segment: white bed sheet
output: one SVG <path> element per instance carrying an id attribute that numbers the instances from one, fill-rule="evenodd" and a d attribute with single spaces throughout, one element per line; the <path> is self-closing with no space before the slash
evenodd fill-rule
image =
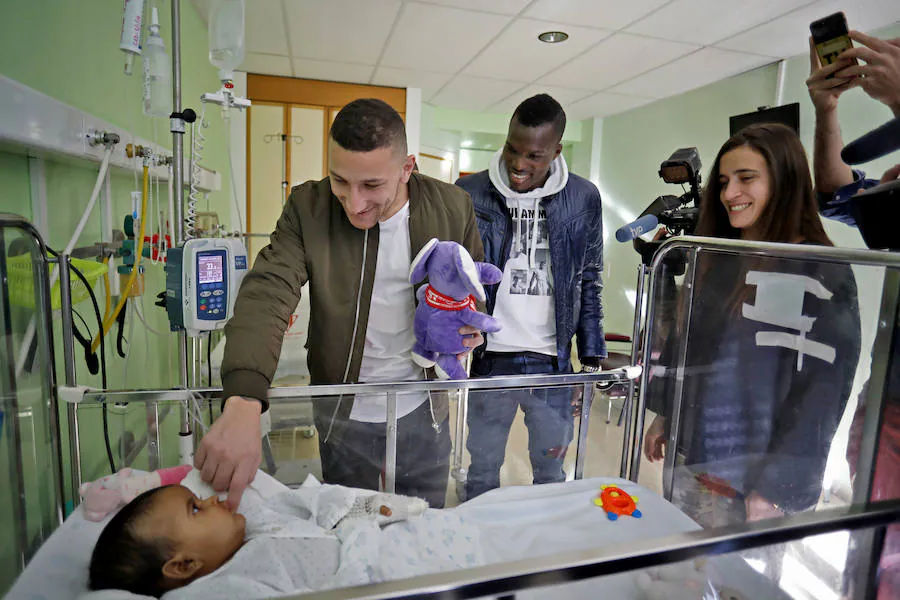
<path id="1" fill-rule="evenodd" d="M 487 493 L 455 509 L 481 532 L 485 555 L 498 557 L 493 562 L 510 561 L 594 548 L 600 545 L 620 545 L 640 540 L 658 538 L 701 529 L 698 525 L 662 497 L 628 480 L 613 478 L 596 478 L 555 484 L 504 488 Z M 595 600 L 599 597 L 614 598 L 646 598 L 637 585 L 634 572 L 515 593 L 517 600 Z M 756 572 L 737 556 L 718 556 L 707 561 L 706 573 L 714 583 L 734 591 L 736 600 L 786 600 L 790 597 Z M 615 485 L 637 498 L 642 518 L 623 517 L 611 522 L 603 510 L 592 503 L 604 484 Z M 671 599 L 680 597 L 674 594 L 665 596 Z"/>
<path id="2" fill-rule="evenodd" d="M 698 529 L 696 524 L 661 497 L 629 481 L 615 478 L 599 478 L 548 485 L 512 487 L 494 490 L 453 510 L 480 529 L 485 555 L 490 563 L 510 561 L 611 544 L 621 544 L 642 539 L 655 538 Z M 77 597 L 86 591 L 88 566 L 92 550 L 105 524 L 87 521 L 77 509 L 40 549 L 6 597 L 11 600 L 60 600 Z M 710 561 L 710 576 L 715 580 L 743 593 L 746 598 L 778 598 L 785 597 L 737 558 L 720 557 Z M 616 521 L 609 521 L 603 510 L 592 503 L 604 483 L 618 485 L 631 494 L 638 496 L 642 518 L 623 517 Z M 633 573 L 602 578 L 603 596 L 623 598 L 643 598 L 636 585 Z M 596 598 L 598 581 L 585 581 L 565 585 L 565 598 Z M 560 591 L 536 589 L 517 593 L 517 599 L 561 598 Z M 130 596 L 121 593 L 114 598 L 124 600 Z M 91 594 L 92 600 L 101 600 L 96 594 Z"/>

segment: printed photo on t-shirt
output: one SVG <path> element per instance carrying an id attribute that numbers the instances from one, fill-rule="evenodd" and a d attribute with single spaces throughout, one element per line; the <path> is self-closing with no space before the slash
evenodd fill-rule
<path id="1" fill-rule="evenodd" d="M 526 295 L 528 289 L 529 273 L 528 269 L 512 269 L 511 273 L 510 294 L 515 295 Z"/>
<path id="2" fill-rule="evenodd" d="M 549 262 L 549 250 L 535 250 L 535 268 L 530 269 L 528 274 L 529 280 L 527 294 L 533 296 L 553 296 L 553 290 L 548 266 Z"/>
<path id="3" fill-rule="evenodd" d="M 508 269 L 510 267 L 509 293 L 513 295 L 552 296 L 553 292 L 549 247 L 549 234 L 545 211 L 511 206 L 510 211 L 513 222 L 513 231 Z"/>
<path id="4" fill-rule="evenodd" d="M 541 211 L 538 223 L 538 231 L 536 243 L 536 248 L 541 249 L 549 249 L 549 235 L 547 222 L 544 211 Z"/>

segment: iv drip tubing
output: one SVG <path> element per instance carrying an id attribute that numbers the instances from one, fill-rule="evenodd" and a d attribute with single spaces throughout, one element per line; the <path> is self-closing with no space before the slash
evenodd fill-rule
<path id="1" fill-rule="evenodd" d="M 103 327 L 92 343 L 90 351 L 95 352 L 100 342 L 100 337 L 107 334 L 130 295 L 131 290 L 139 274 L 139 268 L 142 256 L 146 219 L 149 179 L 149 163 L 145 160 L 143 171 L 142 198 L 139 231 L 137 235 L 137 240 L 135 252 L 135 261 L 130 275 L 121 293 L 119 301 L 116 307 L 108 318 L 104 320 Z"/>

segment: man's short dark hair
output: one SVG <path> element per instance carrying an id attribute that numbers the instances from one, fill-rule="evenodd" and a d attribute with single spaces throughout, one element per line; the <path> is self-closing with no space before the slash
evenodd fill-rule
<path id="1" fill-rule="evenodd" d="M 111 519 L 102 532 L 92 553 L 89 569 L 89 589 L 94 590 L 116 589 L 125 590 L 134 594 L 160 597 L 165 591 L 162 569 L 174 552 L 170 542 L 164 539 L 147 539 L 141 536 L 139 529 L 140 522 L 151 509 L 156 495 L 167 486 L 148 490 L 138 496 L 124 507 Z"/>
<path id="2" fill-rule="evenodd" d="M 513 115 L 513 119 L 527 127 L 536 127 L 551 123 L 560 141 L 566 128 L 566 115 L 561 105 L 548 94 L 538 94 L 520 103 Z"/>
<path id="3" fill-rule="evenodd" d="M 355 100 L 344 106 L 337 115 L 331 127 L 330 136 L 339 145 L 346 150 L 356 152 L 368 152 L 385 147 L 393 147 L 405 157 L 407 153 L 407 144 L 405 126 L 402 118 L 392 107 L 382 100 L 369 98 Z"/>

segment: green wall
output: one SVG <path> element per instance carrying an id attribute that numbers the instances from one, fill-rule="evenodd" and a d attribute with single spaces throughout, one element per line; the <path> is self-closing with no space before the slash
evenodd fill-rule
<path id="1" fill-rule="evenodd" d="M 460 132 L 439 128 L 437 122 L 437 112 L 441 110 L 432 105 L 423 103 L 421 107 L 420 140 L 420 145 L 433 149 L 449 151 L 456 151 L 460 149 L 461 137 Z"/>
<path id="2" fill-rule="evenodd" d="M 123 3 L 119 0 L 90 0 L 84 3 L 59 0 L 4 1 L 0 21 L 0 74 L 167 148 L 172 148 L 167 119 L 146 118 L 141 111 L 141 61 L 136 59 L 132 76 L 123 75 L 124 54 L 118 49 Z M 49 246 L 59 249 L 65 245 L 88 200 L 100 165 L 89 161 L 47 158 L 45 171 L 48 209 Z M 125 382 L 125 361 L 107 347 L 110 389 L 176 386 L 173 376 L 177 358 L 174 335 L 155 336 L 136 320 L 129 341 L 128 378 Z M 208 62 L 206 27 L 190 1 L 181 1 L 183 104 L 200 112 L 200 94 L 220 88 L 216 70 Z M 31 217 L 31 187 L 28 161 L 23 149 L 5 144 L 0 151 L 0 211 Z M 207 113 L 206 144 L 201 164 L 222 174 L 222 190 L 210 195 L 209 205 L 227 225 L 231 202 L 225 131 L 218 108 L 212 107 Z M 99 410 L 89 408 L 83 411 L 80 432 L 86 479 L 107 472 Z M 168 332 L 164 311 L 154 305 L 156 294 L 164 289 L 162 265 L 147 265 L 144 310 L 149 325 L 158 331 Z M 136 188 L 134 172 L 115 169 L 111 172 L 115 227 L 119 228 L 130 207 L 130 192 Z M 124 427 L 142 434 L 146 415 L 143 407 L 132 406 L 109 415 L 113 443 Z M 0 533 L 0 595 L 14 576 L 10 531 L 4 524 Z M 147 16 L 151 3 L 159 7 L 162 34 L 171 57 L 171 2 L 147 0 Z M 77 245 L 87 245 L 100 240 L 100 215 L 96 210 Z M 7 429 L 6 422 L 0 444 L 0 479 L 10 481 Z M 100 387 L 100 377 L 88 375 L 80 350 L 75 351 L 79 384 Z M 63 377 L 59 316 L 53 320 L 58 380 Z M 95 333 L 96 326 L 90 301 L 75 306 Z M 31 393 L 23 393 L 20 402 L 40 402 L 43 395 L 24 380 L 18 383 L 31 387 Z M 33 505 L 46 494 L 28 489 L 29 511 L 43 511 Z M 0 493 L 0 514 L 10 514 L 10 497 Z M 39 448 L 35 464 L 48 465 L 47 449 Z M 28 319 L 16 318 L 17 343 Z M 168 433 L 178 424 L 173 417 L 162 428 Z M 189 136 L 185 136 L 185 151 L 189 152 Z M 165 195 L 166 183 L 161 183 L 160 191 Z"/>
<path id="3" fill-rule="evenodd" d="M 580 122 L 580 126 L 582 134 L 582 139 L 566 147 L 566 152 L 565 156 L 570 171 L 588 179 L 590 178 L 592 151 L 592 139 L 594 131 L 594 124 L 593 119 L 588 119 Z"/>
<path id="4" fill-rule="evenodd" d="M 619 244 L 612 235 L 616 229 L 632 220 L 660 194 L 681 194 L 681 187 L 664 183 L 658 176 L 659 165 L 676 149 L 684 147 L 697 147 L 702 157 L 704 181 L 710 164 L 721 145 L 728 137 L 728 116 L 755 110 L 758 106 L 774 104 L 776 73 L 775 66 L 769 66 L 619 115 L 603 119 L 602 147 L 599 159 L 601 193 L 604 209 L 605 247 L 605 283 L 603 297 L 606 331 L 630 334 L 634 308 L 632 301 L 639 259 L 631 244 Z"/>
<path id="5" fill-rule="evenodd" d="M 496 150 L 471 149 L 459 148 L 460 164 L 460 170 L 466 172 L 477 172 L 489 169 L 490 162 Z"/>

